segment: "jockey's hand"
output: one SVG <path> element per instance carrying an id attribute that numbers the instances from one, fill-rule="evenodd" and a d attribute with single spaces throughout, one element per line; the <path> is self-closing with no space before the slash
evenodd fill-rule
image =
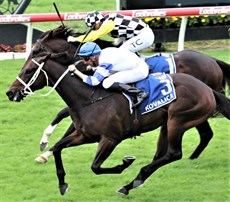
<path id="1" fill-rule="evenodd" d="M 86 67 L 87 72 L 88 71 L 91 71 L 89 70 L 96 71 L 97 69 L 97 67 L 93 67 L 89 65 Z"/>
<path id="2" fill-rule="evenodd" d="M 71 73 L 73 73 L 76 69 L 75 65 L 71 64 L 73 65 L 69 65 L 68 68 Z"/>
<path id="3" fill-rule="evenodd" d="M 77 40 L 76 39 L 78 38 L 71 36 L 70 35 L 67 39 L 68 42 L 76 42 Z"/>
<path id="4" fill-rule="evenodd" d="M 86 68 L 86 71 L 88 71 L 92 70 L 92 66 L 88 65 Z"/>

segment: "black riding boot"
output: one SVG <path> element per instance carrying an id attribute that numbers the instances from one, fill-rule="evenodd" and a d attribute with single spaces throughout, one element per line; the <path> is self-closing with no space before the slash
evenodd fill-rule
<path id="1" fill-rule="evenodd" d="M 140 89 L 135 87 L 129 86 L 131 85 L 124 84 L 117 82 L 115 82 L 109 89 L 119 92 L 124 92 L 128 94 L 136 99 L 136 103 L 133 106 L 133 108 L 139 105 L 142 101 L 148 97 L 148 93 L 147 93 Z"/>

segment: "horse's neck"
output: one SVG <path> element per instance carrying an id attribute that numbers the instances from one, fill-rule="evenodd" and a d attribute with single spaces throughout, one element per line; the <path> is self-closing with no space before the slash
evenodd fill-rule
<path id="1" fill-rule="evenodd" d="M 79 42 L 73 43 L 68 43 L 67 40 L 66 40 L 62 38 L 54 38 L 50 39 L 45 42 L 43 42 L 44 44 L 48 49 L 51 53 L 61 53 L 68 52 L 69 54 L 72 53 L 74 54 L 77 48 L 80 43 Z"/>
<path id="2" fill-rule="evenodd" d="M 81 110 L 83 105 L 86 103 L 89 103 L 92 96 L 95 92 L 95 87 L 92 87 L 83 82 L 82 80 L 75 76 L 70 76 L 69 72 L 67 74 L 61 81 L 57 86 L 56 89 L 57 92 L 65 102 L 68 106 L 70 108 L 78 110 Z M 50 87 L 54 86 L 57 81 L 63 73 L 66 70 L 62 67 L 61 71 L 57 72 L 58 71 L 53 72 L 55 71 L 50 72 L 49 76 L 50 80 Z M 106 93 L 104 89 L 101 89 L 96 91 L 101 94 Z"/>
<path id="3" fill-rule="evenodd" d="M 90 99 L 90 97 L 94 89 L 84 83 L 78 78 L 67 75 L 63 80 L 56 90 L 69 107 L 77 110 L 81 110 L 81 105 L 82 107 L 83 103 L 88 102 Z"/>

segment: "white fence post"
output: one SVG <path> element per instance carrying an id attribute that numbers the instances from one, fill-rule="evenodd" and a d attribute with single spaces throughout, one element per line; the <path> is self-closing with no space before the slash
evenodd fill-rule
<path id="1" fill-rule="evenodd" d="M 120 0 L 116 0 L 116 10 L 119 11 L 120 9 Z"/>
<path id="2" fill-rule="evenodd" d="M 178 51 L 180 51 L 184 50 L 184 40 L 186 31 L 187 21 L 188 17 L 187 16 L 183 16 L 182 19 L 180 27 L 178 42 Z"/>
<path id="3" fill-rule="evenodd" d="M 27 29 L 26 44 L 26 60 L 29 55 L 31 50 L 32 44 L 33 30 L 33 28 L 32 23 L 27 23 Z"/>

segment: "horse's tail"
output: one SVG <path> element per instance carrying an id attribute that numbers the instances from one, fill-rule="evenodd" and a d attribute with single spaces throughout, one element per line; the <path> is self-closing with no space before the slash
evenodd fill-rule
<path id="1" fill-rule="evenodd" d="M 230 94 L 230 64 L 229 64 L 225 62 L 214 58 L 214 59 L 220 67 L 223 73 L 224 79 L 224 81 L 222 85 L 225 89 L 225 85 L 228 85 L 228 90 Z"/>
<path id="2" fill-rule="evenodd" d="M 213 90 L 213 91 L 216 101 L 217 104 L 216 109 L 218 111 L 222 114 L 228 119 L 230 120 L 230 99 L 228 98 L 224 95 L 223 94 Z"/>

